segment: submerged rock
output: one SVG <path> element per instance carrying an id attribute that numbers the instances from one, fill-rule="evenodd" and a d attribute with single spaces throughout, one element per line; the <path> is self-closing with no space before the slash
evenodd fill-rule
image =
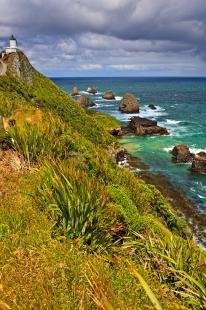
<path id="1" fill-rule="evenodd" d="M 110 100 L 114 100 L 115 98 L 115 97 L 114 93 L 110 90 L 106 91 L 102 97 L 103 99 Z"/>
<path id="2" fill-rule="evenodd" d="M 139 103 L 134 95 L 130 93 L 126 93 L 124 94 L 119 106 L 119 110 L 123 113 L 139 113 Z"/>
<path id="3" fill-rule="evenodd" d="M 153 110 L 156 110 L 157 109 L 155 105 L 153 104 L 149 104 L 148 107 Z"/>
<path id="4" fill-rule="evenodd" d="M 196 154 L 193 159 L 192 164 L 191 171 L 197 173 L 202 174 L 206 174 L 206 152 L 201 152 L 197 154 Z"/>
<path id="5" fill-rule="evenodd" d="M 79 95 L 79 91 L 77 87 L 75 85 L 72 89 L 71 96 L 75 96 Z"/>
<path id="6" fill-rule="evenodd" d="M 145 135 L 167 135 L 169 134 L 166 128 L 158 126 L 156 121 L 150 120 L 148 119 L 135 116 L 131 118 L 129 123 L 127 127 L 122 128 L 123 135 L 124 134 L 129 133 L 133 133 L 133 134 L 142 136 Z"/>
<path id="7" fill-rule="evenodd" d="M 84 95 L 80 96 L 77 100 L 77 102 L 81 107 L 86 108 L 94 106 L 95 104 L 90 98 Z"/>
<path id="8" fill-rule="evenodd" d="M 90 93 L 91 94 L 96 94 L 97 92 L 97 90 L 96 89 L 92 87 L 88 87 L 86 90 L 86 92 Z"/>
<path id="9" fill-rule="evenodd" d="M 179 144 L 174 147 L 171 152 L 172 156 L 172 161 L 176 163 L 183 163 L 192 162 L 192 160 L 194 156 L 195 155 L 191 153 L 188 146 L 183 144 Z"/>

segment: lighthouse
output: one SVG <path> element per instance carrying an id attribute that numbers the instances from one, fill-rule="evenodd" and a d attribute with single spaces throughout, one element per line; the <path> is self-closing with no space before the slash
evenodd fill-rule
<path id="1" fill-rule="evenodd" d="M 9 48 L 8 46 L 5 50 L 6 54 L 12 53 L 17 51 L 18 47 L 17 49 L 17 42 L 16 38 L 12 35 L 11 36 L 9 39 Z"/>

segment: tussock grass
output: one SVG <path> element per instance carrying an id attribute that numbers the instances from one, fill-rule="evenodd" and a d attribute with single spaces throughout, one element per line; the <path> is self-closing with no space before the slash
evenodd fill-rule
<path id="1" fill-rule="evenodd" d="M 46 163 L 43 174 L 42 185 L 38 187 L 37 194 L 40 206 L 45 207 L 53 214 L 56 221 L 56 226 L 63 234 L 72 239 L 79 239 L 80 242 L 84 244 L 88 244 L 92 250 L 102 246 L 109 247 L 112 239 L 109 236 L 109 230 L 111 230 L 106 219 L 106 214 L 109 210 L 107 205 L 108 201 L 108 195 L 105 187 L 96 180 L 90 180 L 86 174 L 75 166 L 74 162 L 67 162 L 65 164 L 59 163 L 50 164 Z M 110 221 L 111 226 L 112 221 Z"/>

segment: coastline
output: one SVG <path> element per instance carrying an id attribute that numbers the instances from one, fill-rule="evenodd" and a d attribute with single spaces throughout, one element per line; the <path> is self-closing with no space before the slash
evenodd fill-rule
<path id="1" fill-rule="evenodd" d="M 206 229 L 205 231 L 206 223 L 206 214 L 198 212 L 198 206 L 190 199 L 186 195 L 183 191 L 178 189 L 164 176 L 160 174 L 155 174 L 149 170 L 149 165 L 145 164 L 142 159 L 132 155 L 125 148 L 127 165 L 130 170 L 140 178 L 146 182 L 147 184 L 154 185 L 171 205 L 174 210 L 176 211 L 178 216 L 183 217 L 186 221 L 194 236 L 195 240 L 200 247 L 206 248 Z"/>

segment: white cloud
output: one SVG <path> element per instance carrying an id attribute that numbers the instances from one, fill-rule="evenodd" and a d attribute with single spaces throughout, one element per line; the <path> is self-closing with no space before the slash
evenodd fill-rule
<path id="1" fill-rule="evenodd" d="M 12 33 L 16 35 L 22 49 L 26 51 L 34 64 L 41 70 L 47 71 L 47 67 L 52 68 L 54 72 L 67 72 L 64 74 L 78 70 L 88 71 L 98 70 L 104 74 L 105 70 L 126 71 L 143 71 L 155 73 L 173 73 L 176 69 L 177 74 L 194 74 L 194 72 L 202 74 L 206 71 L 206 0 L 200 0 L 112 0 L 32 0 L 1 0 L 0 19 L 0 35 L 1 45 L 7 45 L 7 37 Z"/>
<path id="2" fill-rule="evenodd" d="M 85 70 L 97 70 L 102 69 L 102 65 L 100 64 L 82 64 L 81 66 L 80 64 L 80 69 Z"/>

